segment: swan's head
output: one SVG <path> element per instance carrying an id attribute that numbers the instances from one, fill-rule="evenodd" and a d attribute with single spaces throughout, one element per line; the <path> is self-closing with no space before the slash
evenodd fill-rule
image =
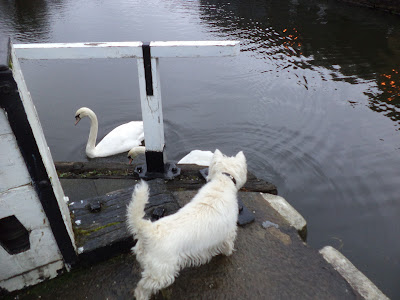
<path id="1" fill-rule="evenodd" d="M 90 113 L 93 113 L 93 111 L 88 108 L 84 107 L 83 107 L 79 109 L 78 109 L 75 114 L 75 125 L 78 124 L 79 121 L 84 117 L 89 116 Z"/>
<path id="2" fill-rule="evenodd" d="M 131 164 L 134 158 L 140 154 L 144 154 L 145 152 L 145 147 L 143 146 L 138 146 L 133 148 L 129 151 L 127 156 L 129 160 L 129 164 Z"/>

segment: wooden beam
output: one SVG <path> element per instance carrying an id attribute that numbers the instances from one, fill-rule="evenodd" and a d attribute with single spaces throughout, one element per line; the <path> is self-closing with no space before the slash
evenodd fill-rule
<path id="1" fill-rule="evenodd" d="M 106 58 L 142 58 L 142 42 L 135 42 L 99 42 L 77 43 L 60 43 L 30 44 L 15 44 L 14 48 L 19 59 L 83 59 Z M 152 50 L 152 58 L 171 57 L 209 57 L 232 56 L 239 54 L 239 41 L 172 41 L 166 42 L 158 41 L 154 41 L 150 43 Z"/>
<path id="2" fill-rule="evenodd" d="M 35 44 L 15 44 L 14 48 L 17 54 L 18 58 L 23 59 L 83 59 L 106 58 L 132 58 L 141 57 L 141 42 L 100 42 L 98 43 L 57 43 Z"/>

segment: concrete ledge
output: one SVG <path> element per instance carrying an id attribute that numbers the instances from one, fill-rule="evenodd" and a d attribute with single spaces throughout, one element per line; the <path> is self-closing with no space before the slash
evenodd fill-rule
<path id="1" fill-rule="evenodd" d="M 368 300 L 371 299 L 390 299 L 380 291 L 368 278 L 353 265 L 350 261 L 337 250 L 330 246 L 326 246 L 319 251 L 327 262 L 332 265 L 335 270 L 351 285 L 354 290 L 360 294 L 363 298 Z"/>
<path id="2" fill-rule="evenodd" d="M 266 193 L 260 193 L 265 200 L 292 226 L 297 230 L 301 238 L 306 242 L 307 234 L 307 225 L 306 221 L 299 212 L 290 205 L 283 197 Z"/>

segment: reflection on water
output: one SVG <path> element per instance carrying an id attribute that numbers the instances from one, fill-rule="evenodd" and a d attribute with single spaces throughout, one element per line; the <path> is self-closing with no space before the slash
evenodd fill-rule
<path id="1" fill-rule="evenodd" d="M 389 93 L 382 83 L 382 77 L 400 65 L 400 24 L 397 16 L 387 15 L 387 22 L 380 21 L 385 17 L 381 12 L 351 9 L 344 5 L 336 5 L 330 2 L 317 1 L 310 4 L 305 1 L 264 1 L 258 0 L 240 1 L 208 0 L 202 2 L 201 10 L 203 20 L 214 27 L 210 29 L 216 32 L 222 27 L 220 37 L 227 32 L 234 37 L 242 40 L 245 44 L 244 51 L 251 51 L 257 53 L 260 59 L 276 60 L 277 67 L 281 69 L 309 69 L 317 71 L 326 80 L 344 81 L 354 84 L 372 81 L 376 82 L 375 88 L 366 93 L 371 97 L 370 109 L 381 112 L 400 125 L 400 102 L 398 93 L 393 92 L 389 98 L 382 95 Z M 287 59 L 282 59 L 282 55 L 286 55 Z M 304 87 L 309 88 L 306 83 Z M 389 105 L 386 100 L 391 101 Z"/>
<path id="2" fill-rule="evenodd" d="M 399 164 L 400 86 L 400 17 L 364 8 L 349 6 L 338 1 L 272 0 L 159 0 L 139 1 L 123 0 L 107 1 L 89 0 L 43 1 L 0 1 L 0 34 L 10 35 L 18 42 L 78 42 L 150 40 L 241 40 L 241 54 L 235 58 L 160 59 L 167 156 L 176 161 L 193 149 L 212 150 L 218 148 L 229 155 L 244 149 L 251 172 L 278 185 L 278 191 L 303 214 L 308 223 L 310 245 L 318 249 L 329 244 L 340 248 L 343 253 L 390 297 L 399 298 L 400 240 L 395 238 L 400 227 L 399 178 Z M 91 61 L 23 61 L 22 66 L 29 89 L 32 95 L 53 156 L 57 160 L 87 161 L 84 150 L 87 139 L 89 124 L 83 120 L 79 127 L 74 127 L 74 113 L 81 106 L 91 107 L 99 117 L 99 137 L 103 136 L 118 124 L 141 118 L 136 65 L 133 60 L 95 60 Z"/>
<path id="3" fill-rule="evenodd" d="M 369 93 L 371 101 L 369 106 L 373 110 L 383 114 L 388 117 L 395 122 L 400 123 L 400 77 L 399 72 L 400 68 L 396 68 L 398 69 L 393 69 L 384 74 L 380 74 L 378 81 L 378 85 L 379 91 L 374 93 Z"/>
<path id="4" fill-rule="evenodd" d="M 0 27 L 7 30 L 6 34 L 13 36 L 14 39 L 36 42 L 40 41 L 44 41 L 48 38 L 50 30 L 49 26 L 48 1 L 44 0 L 37 0 L 33 1 L 29 0 L 17 0 L 13 1 L 0 1 Z"/>

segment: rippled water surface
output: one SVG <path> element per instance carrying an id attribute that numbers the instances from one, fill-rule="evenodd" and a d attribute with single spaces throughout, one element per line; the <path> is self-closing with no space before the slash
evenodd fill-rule
<path id="1" fill-rule="evenodd" d="M 369 9 L 351 6 L 337 1 L 274 0 L 186 1 L 182 0 L 116 1 L 95 0 L 38 1 L 0 1 L 0 34 L 12 36 L 14 43 L 179 40 L 241 40 L 241 54 L 236 58 L 161 59 L 161 79 L 168 160 L 177 160 L 193 149 L 213 150 L 217 147 L 229 155 L 243 149 L 248 159 L 249 169 L 258 176 L 277 185 L 279 191 L 308 221 L 308 243 L 317 250 L 328 244 L 336 247 L 390 297 L 400 298 L 400 240 L 398 235 L 400 228 L 400 132 L 400 17 Z M 117 125 L 128 121 L 141 119 L 136 60 L 116 60 L 66 61 L 23 61 L 22 65 L 26 80 L 34 100 L 54 159 L 58 161 L 87 161 L 84 151 L 90 123 L 86 119 L 74 128 L 74 114 L 77 108 L 88 105 L 99 117 L 101 137 Z"/>

